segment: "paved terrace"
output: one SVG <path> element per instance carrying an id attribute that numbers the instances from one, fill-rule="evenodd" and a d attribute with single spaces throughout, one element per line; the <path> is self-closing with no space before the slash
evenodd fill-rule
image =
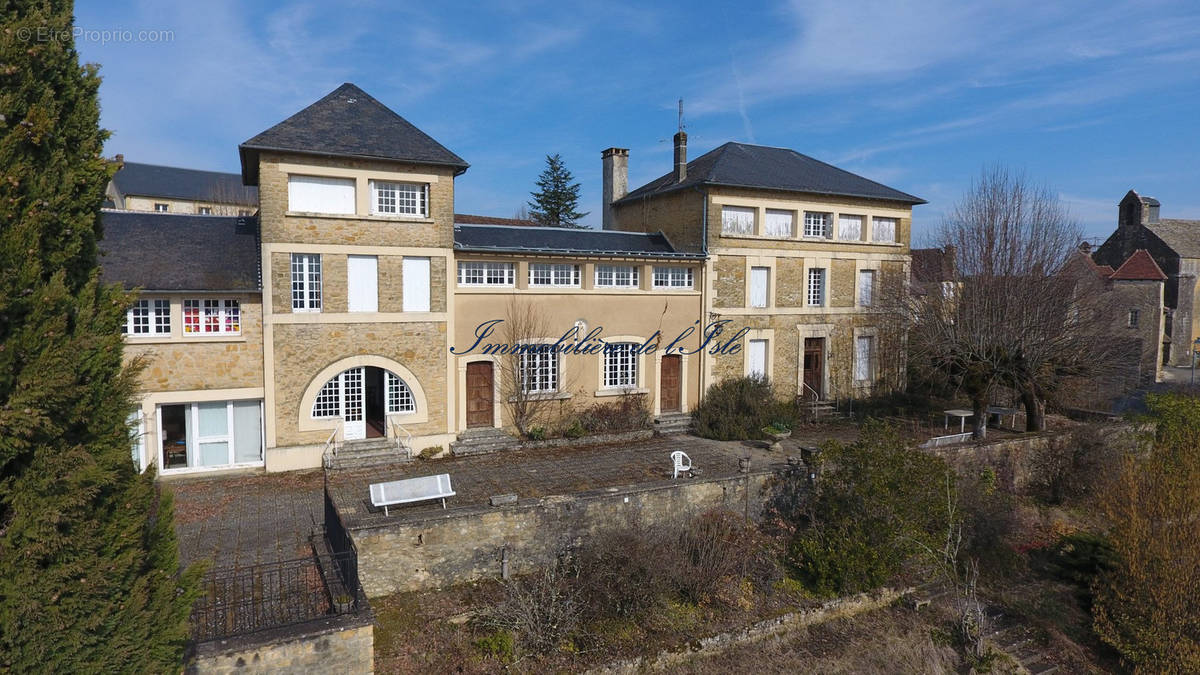
<path id="1" fill-rule="evenodd" d="M 347 527 L 417 520 L 443 513 L 441 501 L 434 501 L 389 507 L 389 515 L 370 506 L 369 483 L 448 473 L 457 496 L 447 499 L 448 509 L 486 505 L 492 495 L 516 494 L 520 500 L 648 484 L 671 484 L 672 478 L 671 451 L 682 450 L 688 454 L 702 479 L 738 475 L 739 458 L 751 457 L 751 471 L 763 470 L 774 464 L 783 464 L 788 454 L 799 454 L 795 443 L 785 443 L 783 453 L 769 453 L 761 444 L 715 441 L 689 436 L 672 436 L 626 444 L 583 447 L 579 446 L 511 451 L 471 457 L 426 461 L 361 471 L 333 472 L 329 478 L 330 491 Z"/>

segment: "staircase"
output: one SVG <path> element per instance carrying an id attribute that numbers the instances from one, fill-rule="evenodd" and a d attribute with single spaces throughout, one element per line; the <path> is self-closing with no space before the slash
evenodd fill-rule
<path id="1" fill-rule="evenodd" d="M 457 440 L 450 444 L 451 454 L 456 457 L 468 456 L 498 452 L 515 448 L 519 445 L 519 441 L 515 438 L 498 429 L 490 427 L 481 427 L 479 428 L 470 428 L 460 433 Z"/>
<path id="2" fill-rule="evenodd" d="M 659 416 L 654 419 L 654 435 L 662 436 L 690 433 L 693 421 L 692 416 L 688 413 L 667 413 Z"/>
<path id="3" fill-rule="evenodd" d="M 327 469 L 336 470 L 359 469 L 394 464 L 407 463 L 413 461 L 399 448 L 395 438 L 375 438 L 371 439 L 344 441 L 335 454 L 326 454 L 325 463 Z"/>

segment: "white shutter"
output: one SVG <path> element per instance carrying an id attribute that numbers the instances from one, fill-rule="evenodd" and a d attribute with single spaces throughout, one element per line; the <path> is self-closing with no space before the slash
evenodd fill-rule
<path id="1" fill-rule="evenodd" d="M 856 241 L 862 239 L 862 235 L 863 217 L 859 215 L 839 215 L 839 228 L 838 239 L 845 241 Z"/>
<path id="2" fill-rule="evenodd" d="M 377 270 L 377 258 L 373 256 L 347 256 L 348 295 L 348 312 L 375 312 L 378 308 Z"/>
<path id="3" fill-rule="evenodd" d="M 724 206 L 722 210 L 722 232 L 732 234 L 754 234 L 756 208 Z"/>
<path id="4" fill-rule="evenodd" d="M 868 307 L 873 304 L 874 292 L 873 293 L 874 270 L 861 270 L 859 274 L 859 304 L 863 307 Z"/>
<path id="5" fill-rule="evenodd" d="M 402 274 L 403 285 L 402 292 L 403 312 L 430 312 L 430 257 L 405 257 L 403 261 Z"/>
<path id="6" fill-rule="evenodd" d="M 355 180 L 351 178 L 335 178 L 311 176 L 299 176 L 293 175 L 288 178 L 288 189 L 289 197 L 288 210 L 295 212 L 335 214 L 352 214 L 356 213 L 355 194 Z"/>
<path id="7" fill-rule="evenodd" d="M 859 381 L 865 381 L 870 380 L 873 337 L 869 336 L 859 336 L 855 342 L 855 379 Z"/>
<path id="8" fill-rule="evenodd" d="M 749 367 L 749 375 L 754 376 L 766 376 L 766 364 L 767 340 L 750 340 L 748 353 Z"/>
<path id="9" fill-rule="evenodd" d="M 767 209 L 765 212 L 765 228 L 764 235 L 772 237 L 785 237 L 790 238 L 793 236 L 794 220 L 794 212 L 785 210 Z"/>
<path id="10" fill-rule="evenodd" d="M 750 307 L 763 308 L 767 307 L 768 293 L 768 284 L 769 268 L 763 267 L 752 267 L 750 278 Z"/>

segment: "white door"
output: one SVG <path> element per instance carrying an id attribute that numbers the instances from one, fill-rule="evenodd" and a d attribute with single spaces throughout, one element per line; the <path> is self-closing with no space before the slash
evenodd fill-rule
<path id="1" fill-rule="evenodd" d="M 767 340 L 750 340 L 748 354 L 748 368 L 750 376 L 766 376 L 766 354 Z"/>
<path id="2" fill-rule="evenodd" d="M 364 368 L 358 367 L 342 372 L 342 386 L 343 436 L 344 440 L 354 440 L 366 438 L 366 427 L 364 411 Z"/>
<path id="3" fill-rule="evenodd" d="M 763 308 L 767 307 L 768 297 L 768 286 L 769 268 L 765 267 L 751 267 L 750 302 L 750 307 Z"/>
<path id="4" fill-rule="evenodd" d="M 404 257 L 403 261 L 402 274 L 402 307 L 404 312 L 430 312 L 430 259 L 426 257 Z"/>
<path id="5" fill-rule="evenodd" d="M 378 306 L 377 258 L 373 256 L 352 256 L 347 256 L 348 296 L 348 312 L 377 312 Z"/>

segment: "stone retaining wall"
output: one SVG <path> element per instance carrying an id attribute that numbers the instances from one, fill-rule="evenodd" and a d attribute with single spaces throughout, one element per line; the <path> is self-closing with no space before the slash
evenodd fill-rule
<path id="1" fill-rule="evenodd" d="M 472 506 L 441 512 L 419 520 L 350 528 L 357 549 L 360 579 L 368 598 L 406 591 L 440 587 L 500 575 L 505 561 L 509 574 L 523 574 L 554 562 L 559 552 L 606 528 L 624 526 L 634 522 L 653 527 L 682 523 L 687 517 L 717 508 L 728 509 L 758 520 L 771 493 L 773 472 L 762 471 L 735 476 L 606 489 L 568 495 L 523 500 L 502 507 Z"/>
<path id="2" fill-rule="evenodd" d="M 196 645 L 186 671 L 190 674 L 222 673 L 255 674 L 259 673 L 298 672 L 317 674 L 373 673 L 373 625 L 370 611 L 355 615 L 345 615 L 223 640 L 215 640 Z"/>
<path id="3" fill-rule="evenodd" d="M 959 472 L 968 470 L 977 471 L 988 466 L 996 472 L 999 487 L 1007 491 L 1019 493 L 1029 489 L 1033 473 L 1033 463 L 1038 454 L 1047 450 L 1051 444 L 1066 436 L 1065 432 L 1044 432 L 1038 434 L 999 440 L 931 448 L 927 451 L 942 458 Z"/>

